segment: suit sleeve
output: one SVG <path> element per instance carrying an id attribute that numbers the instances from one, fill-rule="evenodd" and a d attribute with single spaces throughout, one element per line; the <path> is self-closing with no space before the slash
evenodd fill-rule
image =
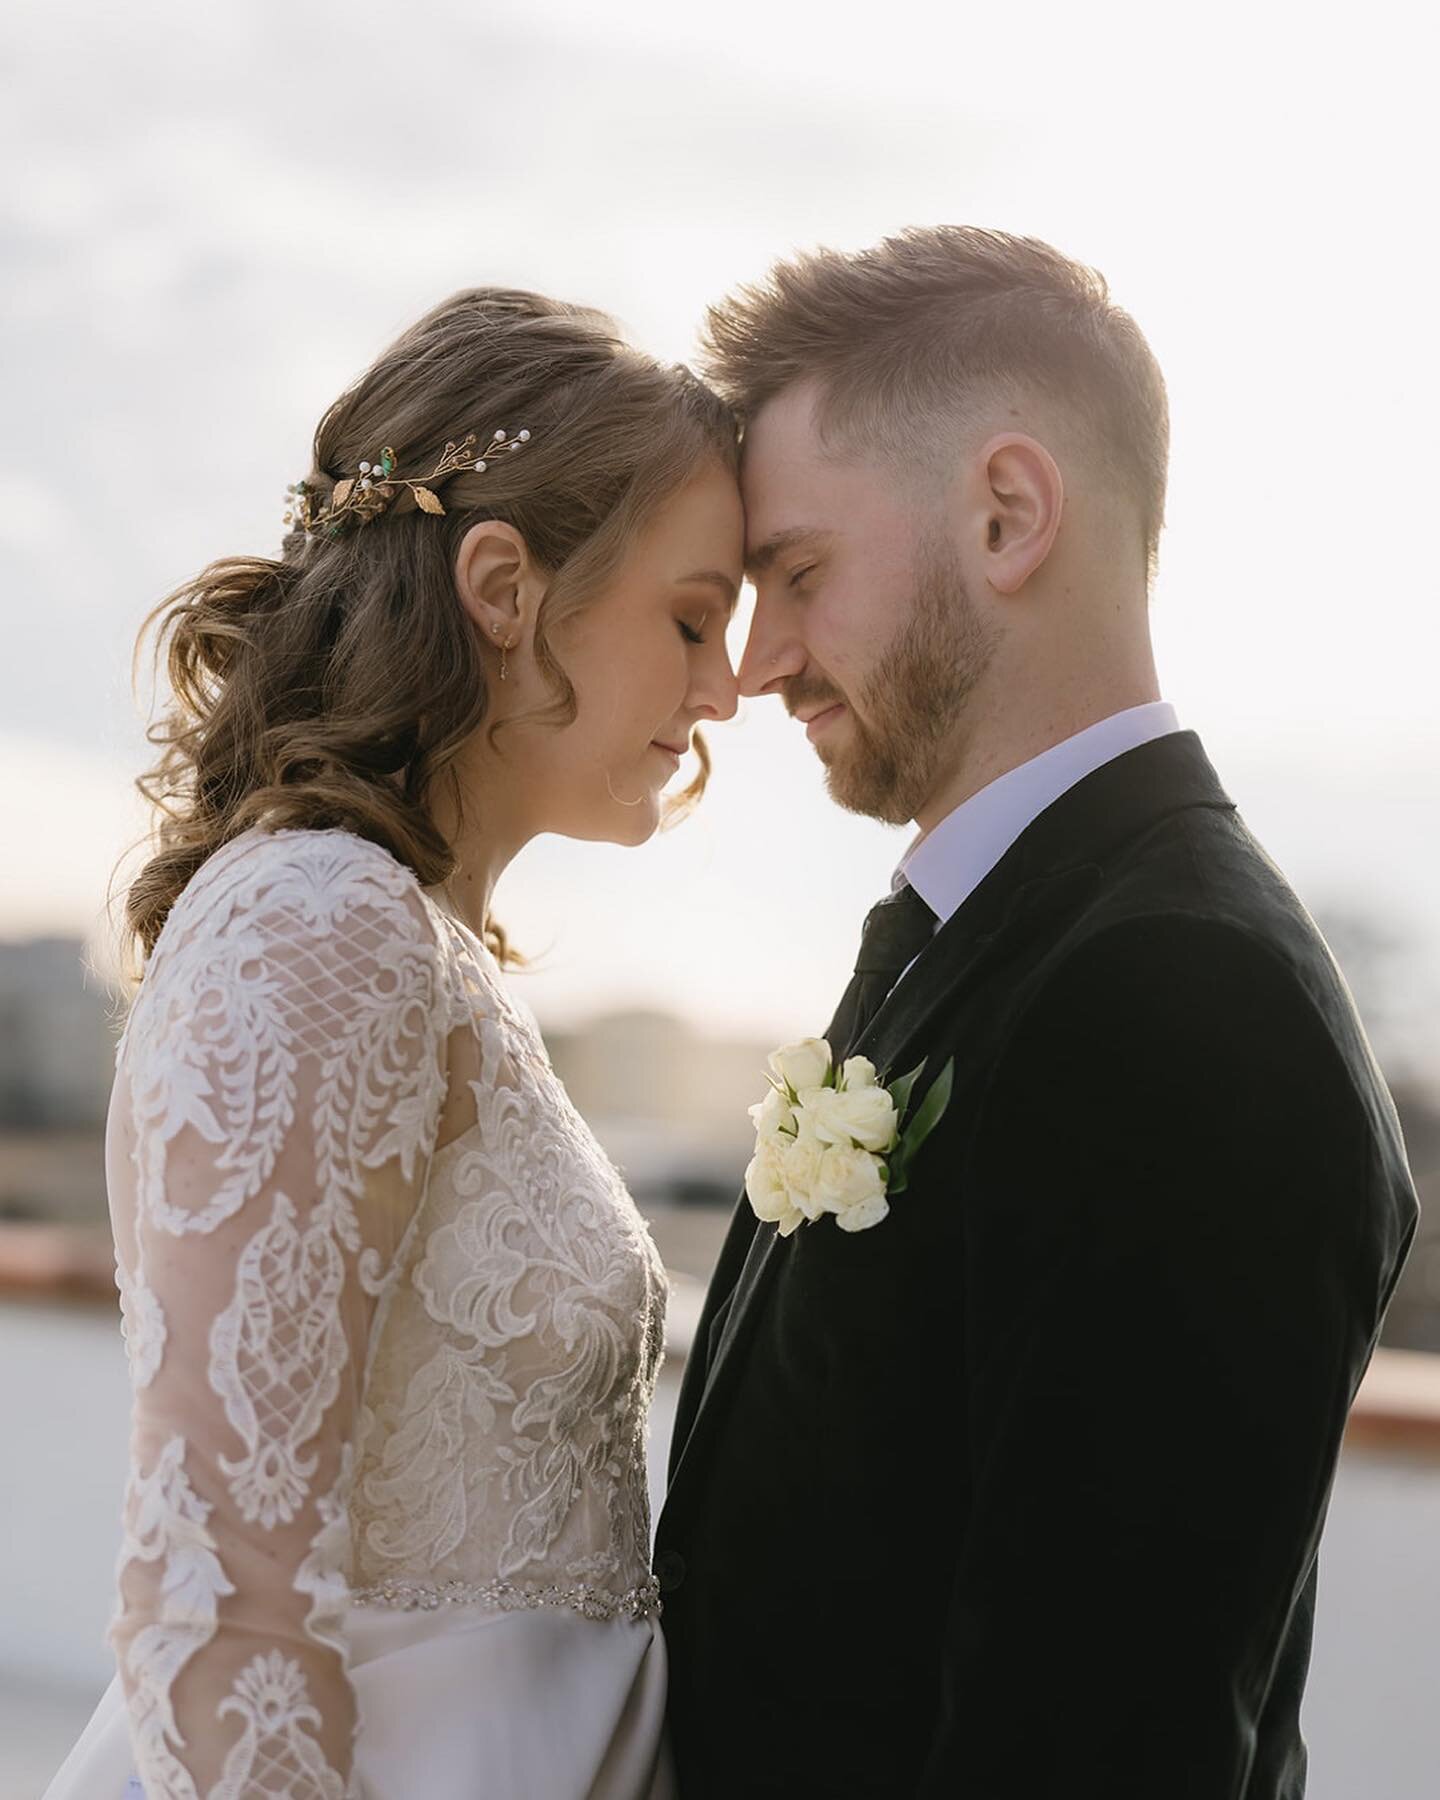
<path id="1" fill-rule="evenodd" d="M 1280 1646 L 1313 1568 L 1319 1525 L 1349 1406 L 1373 1342 L 1411 1218 L 1377 1143 L 1372 1094 L 1319 998 L 1270 950 L 1239 930 L 1185 918 L 1133 921 L 1093 937 L 1048 978 L 1013 1031 L 991 1076 L 964 1175 L 967 1418 L 974 1501 L 944 1630 L 942 1719 L 920 1792 L 1001 1800 L 1240 1800 Z"/>

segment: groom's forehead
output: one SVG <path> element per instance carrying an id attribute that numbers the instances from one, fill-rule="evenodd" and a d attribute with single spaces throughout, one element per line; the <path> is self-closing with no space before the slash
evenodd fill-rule
<path id="1" fill-rule="evenodd" d="M 811 406 L 787 392 L 761 408 L 747 428 L 741 467 L 741 486 L 746 518 L 746 570 L 752 576 L 759 575 L 785 553 L 840 534 L 875 509 L 874 474 L 860 461 L 834 455 L 814 427 Z"/>
<path id="2" fill-rule="evenodd" d="M 848 485 L 843 467 L 827 454 L 815 426 L 812 396 L 802 389 L 790 389 L 763 406 L 747 426 L 741 464 L 741 485 L 746 514 L 746 561 L 749 572 L 758 573 L 803 538 L 832 529 Z"/>
<path id="3" fill-rule="evenodd" d="M 812 382 L 804 382 L 788 387 L 762 405 L 746 425 L 742 455 L 742 468 L 759 479 L 774 476 L 779 470 L 790 467 L 807 468 L 822 459 L 823 447 L 817 414 L 819 395 Z"/>

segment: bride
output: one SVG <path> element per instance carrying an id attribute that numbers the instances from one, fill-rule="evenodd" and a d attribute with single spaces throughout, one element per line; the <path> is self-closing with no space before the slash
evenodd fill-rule
<path id="1" fill-rule="evenodd" d="M 637 845 L 652 835 L 696 722 L 732 717 L 737 695 L 723 636 L 740 578 L 742 534 L 733 421 L 703 385 L 626 347 L 603 316 L 525 293 L 484 288 L 455 295 L 406 332 L 321 420 L 310 475 L 291 492 L 282 558 L 215 562 L 159 609 L 174 699 L 145 791 L 160 807 L 156 852 L 128 893 L 127 917 L 144 970 L 120 1050 L 107 1142 L 108 1181 L 135 1406 L 113 1641 L 119 1674 L 48 1792 L 48 1800 L 298 1800 L 627 1799 L 670 1792 L 662 1732 L 665 1678 L 646 1506 L 645 1423 L 662 1344 L 665 1275 L 635 1205 L 557 1082 L 535 1030 L 507 999 L 491 889 L 511 857 L 540 832 Z"/>

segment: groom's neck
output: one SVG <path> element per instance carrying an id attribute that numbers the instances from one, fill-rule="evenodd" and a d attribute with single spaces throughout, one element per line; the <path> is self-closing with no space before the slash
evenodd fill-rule
<path id="1" fill-rule="evenodd" d="M 935 782 L 915 816 L 915 822 L 925 834 L 966 801 L 999 778 L 1109 716 L 1162 698 L 1149 644 L 1122 663 L 1025 681 L 1011 674 L 974 696 L 949 743 Z"/>

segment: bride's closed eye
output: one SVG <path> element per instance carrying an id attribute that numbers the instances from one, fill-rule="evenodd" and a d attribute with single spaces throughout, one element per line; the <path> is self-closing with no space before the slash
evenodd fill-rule
<path id="1" fill-rule="evenodd" d="M 691 644 L 703 644 L 706 640 L 703 633 L 703 629 L 698 629 L 681 620 L 679 626 L 682 636 Z"/>

